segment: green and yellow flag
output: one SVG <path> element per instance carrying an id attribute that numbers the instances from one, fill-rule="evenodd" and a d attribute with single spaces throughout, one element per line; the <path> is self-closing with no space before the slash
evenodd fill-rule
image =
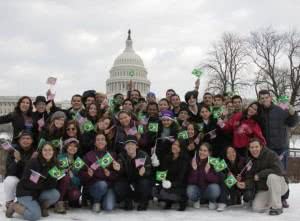
<path id="1" fill-rule="evenodd" d="M 65 169 L 69 167 L 69 161 L 67 157 L 63 157 L 58 159 L 59 163 L 59 167 Z"/>
<path id="2" fill-rule="evenodd" d="M 58 179 L 62 178 L 65 174 L 63 170 L 61 170 L 55 166 L 48 171 L 48 172 L 50 176 L 56 179 Z"/>
<path id="3" fill-rule="evenodd" d="M 177 136 L 178 139 L 183 139 L 184 140 L 188 139 L 188 134 L 187 130 L 185 130 L 180 132 L 179 132 Z"/>
<path id="4" fill-rule="evenodd" d="M 227 167 L 227 165 L 224 159 L 223 159 L 220 161 L 215 165 L 214 164 L 214 168 L 216 172 L 220 172 L 226 169 Z"/>
<path id="5" fill-rule="evenodd" d="M 149 123 L 148 127 L 148 131 L 153 132 L 158 132 L 158 123 Z"/>
<path id="6" fill-rule="evenodd" d="M 112 156 L 108 153 L 107 153 L 100 159 L 99 160 L 99 165 L 103 168 L 105 168 L 110 165 L 113 161 L 113 160 Z"/>
<path id="7" fill-rule="evenodd" d="M 157 181 L 161 181 L 166 180 L 167 176 L 167 171 L 156 171 L 156 179 Z"/>
<path id="8" fill-rule="evenodd" d="M 236 184 L 237 182 L 236 178 L 232 175 L 229 176 L 224 180 L 225 184 L 228 188 L 230 188 Z"/>
<path id="9" fill-rule="evenodd" d="M 79 157 L 77 157 L 73 163 L 74 169 L 79 170 L 85 165 L 85 162 Z"/>

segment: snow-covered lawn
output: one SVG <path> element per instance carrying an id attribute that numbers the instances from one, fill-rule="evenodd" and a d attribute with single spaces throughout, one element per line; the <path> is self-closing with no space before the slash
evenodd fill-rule
<path id="1" fill-rule="evenodd" d="M 290 221 L 298 221 L 300 218 L 300 184 L 291 184 L 290 187 L 291 191 L 289 200 L 290 208 L 284 210 L 282 215 L 274 217 L 267 214 L 257 214 L 242 208 L 227 208 L 227 210 L 221 213 L 214 211 L 209 211 L 208 208 L 195 209 L 189 208 L 183 212 L 178 212 L 174 210 L 168 211 L 159 210 L 156 208 L 152 208 L 144 212 L 132 211 L 128 212 L 121 210 L 116 210 L 110 213 L 104 212 L 97 214 L 92 213 L 89 209 L 70 209 L 66 215 L 61 215 L 55 214 L 51 211 L 50 217 L 40 219 L 46 221 L 92 221 L 96 220 L 115 221 L 127 220 L 130 221 L 144 221 L 148 220 L 159 221 L 163 221 L 167 220 L 172 221 L 190 221 L 194 220 L 212 221 L 218 220 L 225 221 L 264 221 L 272 220 L 273 221 L 281 220 Z M 0 221 L 11 221 L 22 220 L 17 216 L 15 214 L 13 219 L 8 219 L 5 217 L 3 205 L 3 186 L 0 182 L 0 202 L 3 206 L 0 206 Z"/>

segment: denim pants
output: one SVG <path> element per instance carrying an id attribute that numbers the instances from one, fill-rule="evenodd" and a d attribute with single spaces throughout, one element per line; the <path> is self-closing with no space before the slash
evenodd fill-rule
<path id="1" fill-rule="evenodd" d="M 109 211 L 113 210 L 115 206 L 115 195 L 113 190 L 111 189 L 113 188 L 109 188 L 107 182 L 105 181 L 99 181 L 89 186 L 89 193 L 93 203 L 101 203 L 104 210 Z"/>
<path id="2" fill-rule="evenodd" d="M 49 206 L 50 206 L 56 203 L 58 200 L 60 196 L 59 192 L 55 189 L 49 189 L 51 190 L 46 190 L 41 193 L 38 199 L 38 200 L 33 199 L 32 196 L 25 196 L 19 197 L 17 198 L 18 202 L 24 206 L 25 208 L 24 214 L 23 215 L 25 220 L 33 221 L 38 220 L 41 216 L 41 211 L 40 204 L 38 203 L 42 203 L 47 202 Z"/>
<path id="3" fill-rule="evenodd" d="M 195 202 L 201 200 L 207 200 L 210 202 L 216 202 L 221 193 L 221 189 L 219 185 L 217 184 L 210 184 L 205 188 L 200 188 L 199 186 L 195 185 L 188 185 L 187 190 L 187 196 L 190 201 Z"/>

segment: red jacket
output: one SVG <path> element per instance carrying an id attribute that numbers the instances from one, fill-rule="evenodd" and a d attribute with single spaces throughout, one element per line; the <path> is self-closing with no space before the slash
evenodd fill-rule
<path id="1" fill-rule="evenodd" d="M 266 143 L 266 141 L 262 133 L 261 129 L 259 125 L 255 120 L 251 119 L 242 119 L 242 115 L 244 115 L 240 112 L 235 114 L 226 122 L 225 121 L 225 125 L 223 128 L 224 131 L 227 131 L 233 133 L 233 146 L 236 148 L 242 148 L 247 147 L 251 138 L 258 138 L 264 146 Z"/>

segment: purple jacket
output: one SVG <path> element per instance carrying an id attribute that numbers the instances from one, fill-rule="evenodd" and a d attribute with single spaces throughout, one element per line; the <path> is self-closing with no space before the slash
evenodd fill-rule
<path id="1" fill-rule="evenodd" d="M 205 188 L 210 184 L 215 183 L 219 183 L 221 179 L 219 175 L 215 172 L 212 166 L 211 167 L 208 172 L 207 174 L 205 171 L 205 167 L 208 161 L 207 159 L 205 160 L 201 160 L 197 159 L 197 164 L 198 166 L 196 170 L 194 170 L 191 166 L 188 178 L 188 184 L 191 185 L 196 185 L 200 187 L 201 188 Z"/>
<path id="2" fill-rule="evenodd" d="M 79 174 L 81 182 L 85 185 L 91 185 L 98 181 L 105 181 L 109 184 L 116 180 L 117 176 L 117 174 L 113 169 L 111 163 L 106 169 L 110 170 L 110 174 L 111 175 L 107 176 L 104 174 L 104 170 L 100 166 L 98 169 L 94 170 L 94 175 L 91 177 L 89 176 L 87 171 L 87 167 L 85 167 L 81 170 Z M 107 152 L 106 151 L 92 150 L 85 155 L 84 160 L 84 161 L 88 167 L 89 165 L 89 167 L 97 161 L 97 157 L 99 159 L 103 157 Z M 110 152 L 111 156 L 115 159 L 116 159 L 116 154 Z"/>

